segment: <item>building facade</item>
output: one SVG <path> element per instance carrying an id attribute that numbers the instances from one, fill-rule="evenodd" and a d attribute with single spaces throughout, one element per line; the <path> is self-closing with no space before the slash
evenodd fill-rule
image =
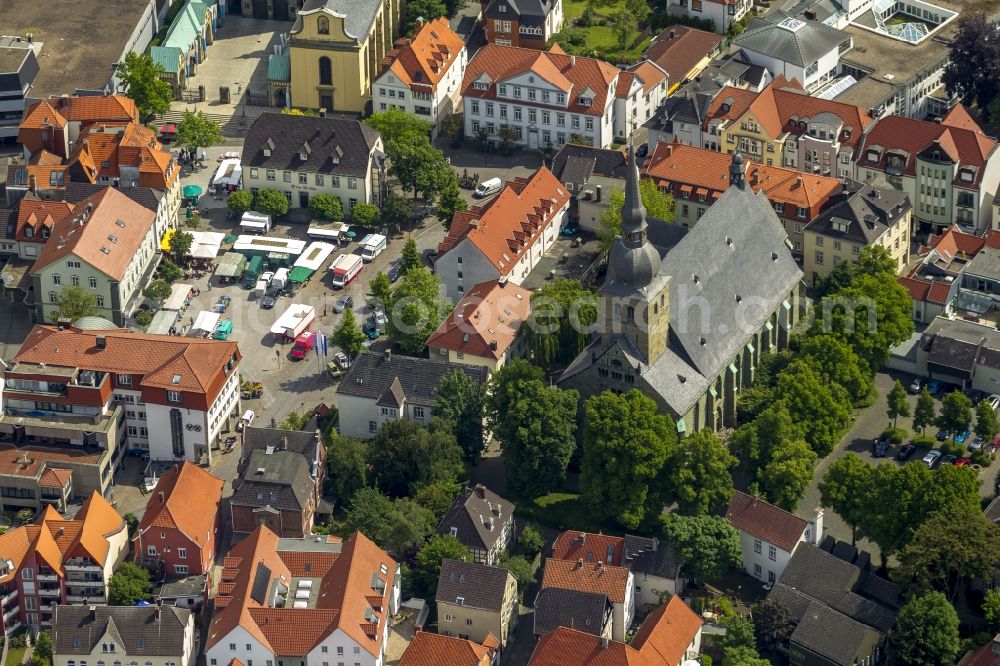
<path id="1" fill-rule="evenodd" d="M 514 505 L 481 484 L 465 487 L 458 495 L 442 519 L 438 527 L 438 532 L 454 537 L 470 549 L 474 562 L 494 566 L 509 546 L 515 534 Z"/>
<path id="2" fill-rule="evenodd" d="M 640 127 L 652 117 L 652 115 L 666 97 L 669 83 L 666 71 L 659 65 L 649 60 L 645 60 L 631 67 L 619 76 L 615 94 L 614 123 L 614 133 L 618 140 L 627 140 Z"/>
<path id="3" fill-rule="evenodd" d="M 30 41 L 19 36 L 13 37 L 0 37 L 0 47 L 3 51 L 3 55 L 0 59 L 0 110 L 0 143 L 13 143 L 17 136 L 18 127 L 27 105 L 26 96 L 39 71 L 38 60 Z"/>
<path id="4" fill-rule="evenodd" d="M 365 113 L 371 111 L 372 83 L 379 72 L 379 67 L 399 33 L 402 10 L 401 0 L 364 0 L 357 2 L 342 0 L 306 0 L 297 13 L 289 38 L 291 90 L 291 106 L 322 109 L 330 113 Z"/>
<path id="5" fill-rule="evenodd" d="M 464 562 L 445 558 L 442 562 L 435 599 L 437 606 L 439 633 L 482 643 L 491 635 L 503 646 L 507 645 L 516 622 L 518 601 L 516 580 L 508 570 L 483 564 Z"/>
<path id="6" fill-rule="evenodd" d="M 240 477 L 233 482 L 233 494 L 230 500 L 230 522 L 235 533 L 250 533 L 259 525 L 264 525 L 283 538 L 303 538 L 311 534 L 317 503 L 318 491 L 305 458 L 298 453 L 286 450 L 267 449 L 254 451 L 249 455 L 246 467 Z"/>
<path id="7" fill-rule="evenodd" d="M 563 9 L 561 0 L 535 0 L 512 2 L 508 0 L 483 0 L 481 4 L 481 16 L 487 45 L 493 44 L 544 50 L 546 45 L 553 35 L 561 30 L 563 25 Z"/>
<path id="8" fill-rule="evenodd" d="M 743 19 L 753 6 L 751 0 L 670 0 L 666 5 L 666 12 L 684 15 L 695 19 L 712 21 L 716 33 L 725 35 L 733 24 Z"/>
<path id="9" fill-rule="evenodd" d="M 781 575 L 799 544 L 819 545 L 823 538 L 823 512 L 817 508 L 809 522 L 762 500 L 737 491 L 732 500 L 726 514 L 727 519 L 740 533 L 742 567 L 746 573 L 763 582 L 773 584 Z"/>
<path id="10" fill-rule="evenodd" d="M 99 663 L 106 660 L 137 663 L 141 659 L 146 666 L 190 666 L 197 656 L 194 615 L 192 611 L 171 606 L 164 607 L 156 606 L 137 607 L 133 606 L 56 606 L 52 623 L 53 645 L 52 662 L 54 666 L 74 666 L 90 662 Z"/>

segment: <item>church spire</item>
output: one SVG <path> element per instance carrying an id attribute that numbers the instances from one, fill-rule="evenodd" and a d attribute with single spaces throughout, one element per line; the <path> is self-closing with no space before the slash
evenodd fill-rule
<path id="1" fill-rule="evenodd" d="M 628 149 L 628 166 L 626 172 L 626 178 L 624 196 L 624 202 L 621 213 L 622 221 L 621 231 L 624 243 L 629 247 L 638 247 L 645 241 L 646 219 L 646 211 L 642 203 L 639 181 L 639 172 L 634 148 L 630 142 Z"/>

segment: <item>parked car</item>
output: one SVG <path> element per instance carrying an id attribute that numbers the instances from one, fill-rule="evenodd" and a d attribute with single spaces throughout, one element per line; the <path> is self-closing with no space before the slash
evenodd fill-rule
<path id="1" fill-rule="evenodd" d="M 270 284 L 270 283 L 274 276 L 274 272 L 270 271 L 265 271 L 267 272 L 262 273 L 259 279 L 264 281 Z"/>
<path id="2" fill-rule="evenodd" d="M 900 461 L 906 461 L 910 459 L 916 451 L 916 447 L 912 444 L 904 444 L 900 449 L 895 458 Z"/>
<path id="3" fill-rule="evenodd" d="M 333 362 L 337 364 L 341 369 L 346 371 L 350 366 L 350 361 L 344 352 L 336 352 L 333 356 Z"/>
<path id="4" fill-rule="evenodd" d="M 237 430 L 241 432 L 247 427 L 251 425 L 255 419 L 255 412 L 252 410 L 246 410 L 237 425 Z"/>
<path id="5" fill-rule="evenodd" d="M 375 340 L 379 338 L 381 334 L 377 325 L 372 319 L 366 319 L 362 326 L 363 333 L 366 335 L 369 340 Z"/>
<path id="6" fill-rule="evenodd" d="M 936 434 L 936 438 L 938 441 L 942 441 L 946 440 L 950 436 L 948 432 L 942 429 L 943 430 L 939 430 Z"/>
<path id="7" fill-rule="evenodd" d="M 971 466 L 973 463 L 972 459 L 968 457 L 962 457 L 955 462 L 955 466 L 958 467 Z"/>
<path id="8" fill-rule="evenodd" d="M 381 329 L 388 323 L 388 319 L 383 309 L 376 309 L 372 314 L 372 318 L 377 326 Z"/>
<path id="9" fill-rule="evenodd" d="M 910 384 L 908 389 L 910 394 L 919 394 L 923 386 L 923 380 L 919 377 L 915 377 Z"/>
<path id="10" fill-rule="evenodd" d="M 974 389 L 970 387 L 963 391 L 964 395 L 969 398 L 973 405 L 974 406 L 978 405 L 986 395 L 984 392 Z"/>
<path id="11" fill-rule="evenodd" d="M 873 442 L 873 457 L 878 458 L 882 458 L 886 457 L 889 448 L 891 444 L 891 436 L 887 434 L 877 439 Z"/>
<path id="12" fill-rule="evenodd" d="M 397 282 L 400 276 L 401 270 L 401 260 L 396 260 L 391 263 L 387 272 L 387 276 L 390 280 L 391 284 Z"/>
<path id="13" fill-rule="evenodd" d="M 954 464 L 958 460 L 958 456 L 949 454 L 942 458 L 941 465 Z"/>
<path id="14" fill-rule="evenodd" d="M 275 304 L 275 300 L 274 296 L 267 294 L 260 299 L 259 304 L 262 309 L 272 309 Z"/>
<path id="15" fill-rule="evenodd" d="M 982 449 L 985 445 L 985 441 L 981 438 L 977 437 L 971 442 L 970 442 L 968 447 L 970 451 L 977 451 Z"/>
<path id="16" fill-rule="evenodd" d="M 989 443 L 983 448 L 986 452 L 991 454 L 996 452 L 1000 447 L 1000 435 L 998 435 Z"/>
<path id="17" fill-rule="evenodd" d="M 995 394 L 991 394 L 987 399 L 989 403 L 993 408 L 995 410 L 1000 409 L 1000 395 Z"/>
<path id="18" fill-rule="evenodd" d="M 941 393 L 943 386 L 939 380 L 932 379 L 927 383 L 928 390 L 932 395 L 937 396 Z"/>
<path id="19" fill-rule="evenodd" d="M 342 296 L 337 300 L 333 306 L 333 311 L 336 313 L 342 313 L 345 309 L 353 307 L 353 298 L 350 296 Z"/>
<path id="20" fill-rule="evenodd" d="M 955 443 L 962 444 L 967 440 L 970 435 L 970 431 L 966 430 L 962 432 L 955 435 L 954 439 Z"/>
<path id="21" fill-rule="evenodd" d="M 923 457 L 922 462 L 926 464 L 928 468 L 934 468 L 939 462 L 942 457 L 942 452 L 937 449 L 932 449 Z"/>

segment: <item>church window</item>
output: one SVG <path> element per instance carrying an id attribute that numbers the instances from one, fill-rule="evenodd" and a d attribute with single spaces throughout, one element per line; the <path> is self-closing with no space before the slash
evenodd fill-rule
<path id="1" fill-rule="evenodd" d="M 329 57 L 324 56 L 319 59 L 319 80 L 320 85 L 332 85 L 332 70 L 331 61 Z"/>

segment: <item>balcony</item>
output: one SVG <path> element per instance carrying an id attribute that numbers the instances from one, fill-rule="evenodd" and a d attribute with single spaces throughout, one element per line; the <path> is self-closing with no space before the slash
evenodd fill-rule
<path id="1" fill-rule="evenodd" d="M 0 598 L 0 602 L 4 606 L 6 606 L 17 599 L 18 595 L 18 591 L 16 589 Z"/>
<path id="2" fill-rule="evenodd" d="M 106 600 L 102 593 L 102 595 L 71 595 L 67 596 L 67 603 L 74 604 L 82 604 L 85 600 L 91 604 L 105 604 Z"/>
<path id="3" fill-rule="evenodd" d="M 54 608 L 54 604 L 49 603 L 51 604 L 41 604 L 39 608 L 41 612 L 46 613 L 52 613 Z"/>
<path id="4" fill-rule="evenodd" d="M 67 572 L 81 572 L 97 570 L 103 569 L 93 561 L 76 559 L 77 560 L 71 560 L 63 566 Z"/>
<path id="5" fill-rule="evenodd" d="M 19 607 L 15 606 L 7 610 L 3 614 L 3 620 L 5 624 L 10 619 L 18 615 L 19 611 Z"/>
<path id="6" fill-rule="evenodd" d="M 22 625 L 19 620 L 13 622 L 13 623 L 9 625 L 5 625 L 5 629 L 8 636 L 14 633 L 19 629 L 20 629 Z"/>
<path id="7" fill-rule="evenodd" d="M 39 582 L 57 582 L 58 578 L 56 574 L 52 573 L 39 573 L 35 576 Z"/>
<path id="8" fill-rule="evenodd" d="M 43 597 L 59 597 L 60 591 L 58 587 L 54 588 L 41 588 L 38 590 L 38 594 Z"/>

